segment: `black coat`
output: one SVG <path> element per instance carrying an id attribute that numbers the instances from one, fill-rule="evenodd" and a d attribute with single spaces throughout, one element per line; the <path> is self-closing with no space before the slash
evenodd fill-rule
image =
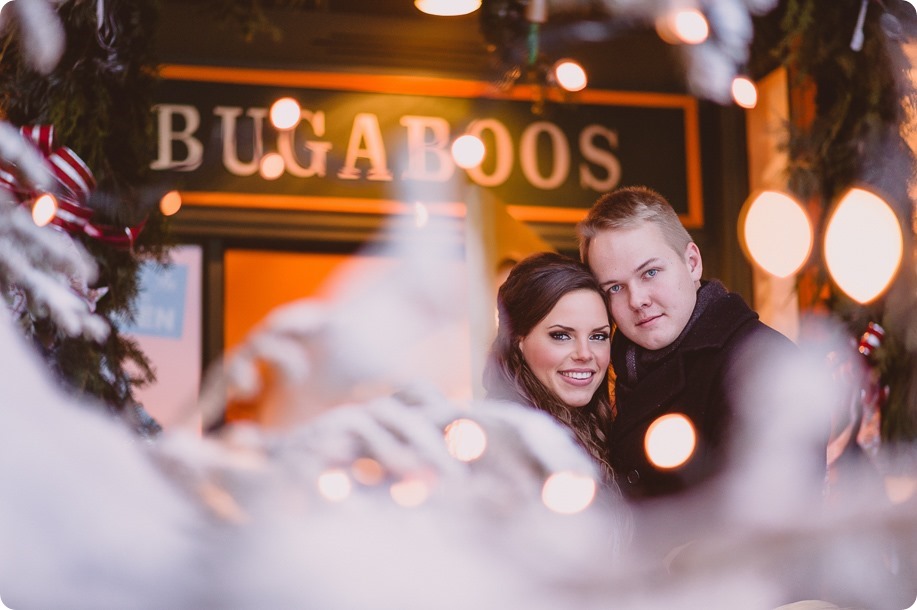
<path id="1" fill-rule="evenodd" d="M 617 330 L 612 341 L 612 365 L 616 374 L 615 395 L 617 415 L 610 429 L 609 458 L 622 490 L 632 499 L 665 495 L 682 491 L 711 478 L 724 467 L 730 428 L 733 418 L 736 388 L 741 384 L 746 373 L 761 364 L 763 358 L 772 358 L 775 346 L 778 353 L 796 349 L 795 344 L 778 332 L 765 325 L 737 294 L 727 293 L 709 304 L 683 337 L 677 349 L 642 375 L 632 388 L 626 382 L 625 353 L 631 342 Z M 683 413 L 692 421 L 697 434 L 697 446 L 691 458 L 684 466 L 671 470 L 661 470 L 651 465 L 645 454 L 644 441 L 648 427 L 660 416 L 671 412 Z"/>

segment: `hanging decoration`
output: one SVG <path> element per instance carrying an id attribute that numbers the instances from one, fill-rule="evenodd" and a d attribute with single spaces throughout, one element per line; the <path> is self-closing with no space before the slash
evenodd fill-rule
<path id="1" fill-rule="evenodd" d="M 59 187 L 56 199 L 57 205 L 49 222 L 72 234 L 83 234 L 99 242 L 122 248 L 131 248 L 145 223 L 122 229 L 93 222 L 94 211 L 86 205 L 95 186 L 95 179 L 90 169 L 79 156 L 66 146 L 56 146 L 53 125 L 21 126 L 20 133 L 25 139 L 33 144 L 49 165 Z M 23 205 L 30 205 L 44 194 L 19 178 L 13 167 L 0 160 L 0 187 L 12 192 Z"/>

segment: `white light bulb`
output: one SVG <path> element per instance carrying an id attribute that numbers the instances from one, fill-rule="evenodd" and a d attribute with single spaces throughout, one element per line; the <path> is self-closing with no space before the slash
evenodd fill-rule
<path id="1" fill-rule="evenodd" d="M 588 81 L 586 73 L 583 67 L 579 63 L 568 59 L 559 61 L 555 66 L 554 71 L 555 77 L 559 85 L 564 89 L 572 92 L 579 91 L 585 88 Z"/>
<path id="2" fill-rule="evenodd" d="M 486 153 L 486 149 L 482 140 L 475 135 L 466 134 L 456 139 L 451 148 L 452 155 L 456 165 L 464 169 L 469 169 L 479 166 L 483 160 Z"/>
<path id="3" fill-rule="evenodd" d="M 590 476 L 568 471 L 564 471 L 553 474 L 545 481 L 542 491 L 542 500 L 546 507 L 554 512 L 562 514 L 574 514 L 585 510 L 593 501 L 596 491 L 596 481 Z"/>
<path id="4" fill-rule="evenodd" d="M 645 437 L 645 451 L 650 462 L 658 468 L 666 470 L 676 468 L 684 464 L 693 455 L 696 445 L 696 434 L 690 420 L 685 416 L 679 413 L 670 413 L 657 418 L 647 430 Z"/>
<path id="5" fill-rule="evenodd" d="M 826 265 L 831 276 L 840 288 L 853 299 L 862 304 L 870 302 L 883 293 L 893 279 L 900 265 L 903 253 L 903 238 L 900 224 L 894 212 L 884 200 L 875 194 L 860 188 L 853 188 L 844 195 L 829 219 L 825 235 L 824 249 Z"/>
<path id="6" fill-rule="evenodd" d="M 297 125 L 301 119 L 301 107 L 295 99 L 288 97 L 277 99 L 270 108 L 270 120 L 272 125 L 276 128 L 282 130 L 287 130 L 291 129 Z"/>
<path id="7" fill-rule="evenodd" d="M 758 96 L 757 89 L 754 83 L 749 78 L 742 76 L 738 76 L 732 81 L 731 91 L 733 98 L 736 104 L 744 108 L 750 109 L 756 107 Z"/>
<path id="8" fill-rule="evenodd" d="M 267 180 L 273 180 L 278 178 L 284 173 L 285 165 L 283 158 L 279 153 L 273 152 L 264 155 L 261 159 L 259 165 L 259 172 L 262 177 Z"/>
<path id="9" fill-rule="evenodd" d="M 32 205 L 32 215 L 33 221 L 36 225 L 41 227 L 45 226 L 51 222 L 57 213 L 58 205 L 56 198 L 48 192 L 38 197 Z"/>
<path id="10" fill-rule="evenodd" d="M 813 243 L 813 232 L 811 224 L 805 211 L 800 204 L 787 195 L 776 191 L 763 191 L 754 198 L 743 212 L 744 218 L 740 226 L 742 242 L 750 259 L 769 274 L 782 278 L 794 274 L 804 263 L 810 254 Z"/>
<path id="11" fill-rule="evenodd" d="M 481 0 L 415 0 L 414 4 L 417 9 L 427 14 L 438 16 L 458 16 L 468 14 L 478 9 L 481 5 Z"/>
<path id="12" fill-rule="evenodd" d="M 339 502 L 344 500 L 350 495 L 352 487 L 350 479 L 345 471 L 338 469 L 333 469 L 323 472 L 318 478 L 317 483 L 317 487 L 321 495 L 327 500 L 334 502 Z"/>
<path id="13" fill-rule="evenodd" d="M 450 455 L 463 462 L 469 462 L 478 458 L 484 453 L 487 443 L 486 434 L 479 424 L 469 419 L 462 418 L 454 421 L 445 428 L 444 435 Z"/>

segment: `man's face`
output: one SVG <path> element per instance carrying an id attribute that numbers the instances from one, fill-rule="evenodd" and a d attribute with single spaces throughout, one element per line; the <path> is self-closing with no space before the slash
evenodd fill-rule
<path id="1" fill-rule="evenodd" d="M 659 227 L 653 223 L 643 222 L 635 227 L 601 231 L 590 243 L 588 254 L 589 265 L 607 296 L 611 315 L 619 330 L 634 343 L 650 350 L 657 350 L 668 346 L 679 336 L 690 318 L 696 303 L 696 293 L 702 273 L 702 263 L 699 249 L 691 242 L 684 252 L 677 252 L 668 243 Z"/>

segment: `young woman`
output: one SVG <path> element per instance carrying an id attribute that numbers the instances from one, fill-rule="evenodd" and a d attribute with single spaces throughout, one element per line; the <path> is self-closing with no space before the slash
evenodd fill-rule
<path id="1" fill-rule="evenodd" d="M 546 411 L 571 429 L 577 440 L 599 463 L 607 479 L 612 480 L 606 454 L 606 431 L 611 419 L 608 377 L 611 327 L 604 299 L 596 281 L 587 268 L 571 258 L 555 253 L 541 253 L 529 257 L 516 264 L 498 291 L 499 322 L 497 335 L 490 352 L 484 374 L 484 384 L 488 397 L 515 401 Z"/>

